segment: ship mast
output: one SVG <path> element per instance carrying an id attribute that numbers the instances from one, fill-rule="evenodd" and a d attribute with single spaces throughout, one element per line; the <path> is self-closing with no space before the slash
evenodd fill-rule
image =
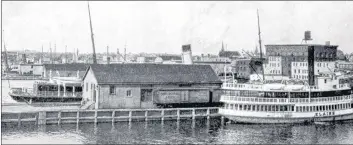
<path id="1" fill-rule="evenodd" d="M 50 61 L 52 65 L 53 63 L 52 50 L 51 46 L 51 42 L 49 43 L 50 51 Z"/>
<path id="2" fill-rule="evenodd" d="M 263 63 L 262 48 L 261 31 L 260 26 L 260 23 L 259 12 L 257 8 L 257 12 L 258 26 L 258 32 L 259 40 L 260 54 L 260 59 L 262 63 L 261 68 L 263 79 L 264 82 L 265 80 L 264 70 Z"/>
<path id="3" fill-rule="evenodd" d="M 125 39 L 124 52 L 124 60 L 126 63 L 126 41 Z"/>
<path id="4" fill-rule="evenodd" d="M 40 59 L 40 64 L 43 64 L 43 45 L 42 43 L 41 54 L 41 59 L 40 57 L 41 61 Z"/>
<path id="5" fill-rule="evenodd" d="M 88 3 L 88 7 L 89 19 L 90 23 L 91 37 L 92 42 L 93 54 L 93 64 L 97 64 L 96 56 L 95 49 L 94 37 L 92 25 L 90 12 L 89 1 Z"/>
<path id="6" fill-rule="evenodd" d="M 67 57 L 67 45 L 65 45 L 65 63 L 67 63 L 68 62 Z"/>
<path id="7" fill-rule="evenodd" d="M 4 49 L 4 55 L 5 67 L 4 71 L 7 72 L 9 71 L 9 68 L 7 54 L 6 45 L 4 37 L 4 29 L 2 34 L 3 34 Z"/>

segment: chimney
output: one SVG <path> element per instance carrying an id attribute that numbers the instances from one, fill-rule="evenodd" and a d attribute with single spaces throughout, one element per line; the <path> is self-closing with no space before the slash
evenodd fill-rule
<path id="1" fill-rule="evenodd" d="M 329 46 L 330 45 L 330 41 L 326 41 L 325 44 L 325 45 Z"/>
<path id="2" fill-rule="evenodd" d="M 182 45 L 182 60 L 184 64 L 193 64 L 192 58 L 191 45 L 192 44 L 185 44 L 187 45 Z"/>

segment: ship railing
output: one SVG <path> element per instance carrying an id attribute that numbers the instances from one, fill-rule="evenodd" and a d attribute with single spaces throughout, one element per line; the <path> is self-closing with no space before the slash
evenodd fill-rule
<path id="1" fill-rule="evenodd" d="M 65 95 L 64 92 L 59 92 L 59 93 L 56 91 L 38 91 L 37 94 L 38 96 L 45 97 L 82 97 L 82 92 L 65 92 Z"/>
<path id="2" fill-rule="evenodd" d="M 318 91 L 326 90 L 322 88 L 320 88 L 317 86 L 305 86 L 305 89 L 308 90 L 310 89 L 311 91 L 316 90 L 320 90 Z M 336 87 L 338 88 L 334 88 L 332 89 L 343 88 L 350 88 L 350 85 L 348 84 L 341 84 Z"/>
<path id="3" fill-rule="evenodd" d="M 311 101 L 314 102 L 328 102 L 339 101 L 352 100 L 353 98 L 353 96 L 351 95 L 345 95 L 343 96 L 336 96 L 332 97 L 318 98 L 312 98 Z"/>
<path id="4" fill-rule="evenodd" d="M 227 83 L 223 83 L 222 87 L 228 88 L 232 88 L 247 89 L 262 89 L 263 87 L 262 85 L 256 84 L 243 84 Z"/>
<path id="5" fill-rule="evenodd" d="M 20 87 L 16 88 L 11 88 L 10 92 L 14 94 L 22 95 L 26 96 L 30 96 L 33 95 L 33 89 L 31 88 Z"/>
<path id="6" fill-rule="evenodd" d="M 288 102 L 288 99 L 284 98 L 268 98 L 252 97 L 242 97 L 232 96 L 228 96 L 222 95 L 221 97 L 221 101 L 232 101 L 249 102 L 253 102 L 270 103 L 284 103 Z"/>
<path id="7" fill-rule="evenodd" d="M 338 96 L 330 97 L 312 98 L 309 102 L 309 98 L 269 98 L 251 97 L 243 97 L 222 95 L 221 97 L 221 101 L 231 101 L 248 102 L 267 103 L 311 103 L 329 102 L 342 101 L 349 100 L 353 100 L 353 96 L 352 95 Z"/>

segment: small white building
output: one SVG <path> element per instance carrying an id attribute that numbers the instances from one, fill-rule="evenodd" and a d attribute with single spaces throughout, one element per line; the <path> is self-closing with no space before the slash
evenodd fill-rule
<path id="1" fill-rule="evenodd" d="M 19 74 L 24 75 L 28 75 L 43 76 L 44 74 L 44 69 L 43 64 L 20 64 L 19 67 Z"/>

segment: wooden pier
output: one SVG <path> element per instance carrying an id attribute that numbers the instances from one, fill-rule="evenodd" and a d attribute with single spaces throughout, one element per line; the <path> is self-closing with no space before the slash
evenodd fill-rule
<path id="1" fill-rule="evenodd" d="M 218 107 L 212 107 L 208 108 L 177 108 L 155 109 L 114 109 L 105 110 L 70 110 L 50 111 L 28 112 L 2 112 L 2 116 L 1 120 L 2 124 L 8 123 L 22 125 L 20 124 L 27 123 L 39 125 L 50 124 L 58 124 L 73 123 L 77 124 L 87 122 L 101 123 L 102 122 L 113 122 L 126 121 L 131 122 L 136 121 L 140 121 L 159 120 L 163 122 L 165 120 L 175 120 L 179 121 L 183 119 L 192 119 L 193 121 L 197 118 L 207 118 L 208 121 L 212 117 L 220 116 L 218 113 Z"/>

